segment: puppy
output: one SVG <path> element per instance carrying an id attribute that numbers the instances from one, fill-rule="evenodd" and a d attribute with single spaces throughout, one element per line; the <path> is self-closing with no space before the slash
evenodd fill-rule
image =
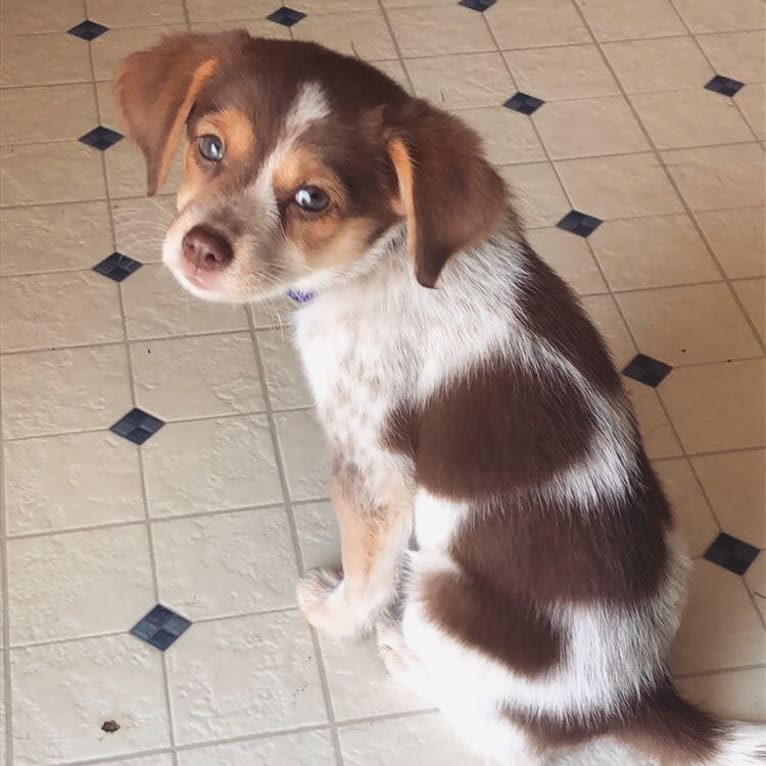
<path id="1" fill-rule="evenodd" d="M 343 575 L 311 571 L 298 584 L 298 602 L 311 625 L 337 636 L 356 636 L 375 630 L 388 670 L 443 710 L 473 749 L 501 764 L 542 764 L 562 749 L 578 747 L 586 764 L 601 739 L 636 753 L 636 763 L 744 766 L 766 760 L 764 729 L 718 720 L 678 698 L 671 681 L 667 654 L 681 616 L 688 563 L 678 545 L 671 510 L 644 451 L 628 400 L 602 340 L 565 284 L 530 249 L 500 177 L 484 158 L 477 136 L 459 120 L 415 98 L 370 65 L 308 43 L 266 40 L 237 33 L 176 36 L 124 60 L 115 89 L 126 127 L 147 158 L 149 195 L 161 187 L 182 134 L 188 138 L 176 218 L 164 239 L 163 260 L 186 289 L 206 300 L 246 303 L 288 294 L 295 304 L 295 337 L 333 454 L 332 496 L 341 531 Z"/>

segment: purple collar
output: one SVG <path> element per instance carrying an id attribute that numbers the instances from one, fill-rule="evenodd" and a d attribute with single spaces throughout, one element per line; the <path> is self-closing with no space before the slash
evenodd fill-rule
<path id="1" fill-rule="evenodd" d="M 287 289 L 286 295 L 295 303 L 299 305 L 303 305 L 313 300 L 316 294 L 312 291 L 304 291 L 294 288 Z"/>

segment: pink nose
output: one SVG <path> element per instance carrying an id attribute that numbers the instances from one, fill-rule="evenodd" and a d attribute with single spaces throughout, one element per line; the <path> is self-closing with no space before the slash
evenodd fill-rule
<path id="1" fill-rule="evenodd" d="M 197 225 L 185 234 L 182 244 L 184 257 L 192 264 L 200 269 L 208 271 L 222 270 L 233 260 L 233 249 L 229 241 L 219 233 L 204 225 Z"/>

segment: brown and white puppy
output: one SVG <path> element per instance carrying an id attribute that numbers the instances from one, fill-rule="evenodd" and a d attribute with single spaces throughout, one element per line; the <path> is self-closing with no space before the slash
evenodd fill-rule
<path id="1" fill-rule="evenodd" d="M 743 766 L 766 759 L 764 729 L 719 721 L 679 699 L 670 680 L 667 653 L 682 611 L 687 560 L 679 550 L 669 505 L 646 458 L 628 401 L 602 340 L 562 281 L 532 252 L 513 213 L 503 183 L 483 156 L 477 136 L 458 119 L 414 98 L 371 66 L 312 44 L 255 39 L 238 32 L 218 35 L 181 35 L 125 59 L 117 83 L 117 97 L 128 130 L 146 155 L 150 195 L 161 186 L 183 132 L 188 138 L 177 216 L 164 239 L 163 260 L 188 290 L 208 300 L 248 303 L 288 292 L 296 302 L 295 336 L 333 454 L 332 492 L 341 532 L 343 577 L 327 571 L 309 573 L 298 585 L 299 602 L 310 623 L 335 635 L 354 636 L 376 628 L 386 666 L 444 710 L 475 750 L 503 764 L 547 763 L 552 756 L 580 764 L 619 762 Z"/>

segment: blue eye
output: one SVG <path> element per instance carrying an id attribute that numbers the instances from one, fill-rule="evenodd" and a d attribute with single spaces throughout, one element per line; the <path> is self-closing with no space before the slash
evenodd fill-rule
<path id="1" fill-rule="evenodd" d="M 218 162 L 224 157 L 224 150 L 223 141 L 215 135 L 203 135 L 198 140 L 198 146 L 200 154 L 206 159 L 212 162 Z"/>
<path id="2" fill-rule="evenodd" d="M 294 202 L 302 209 L 311 212 L 319 212 L 325 209 L 329 204 L 329 197 L 323 190 L 315 186 L 306 186 L 300 188 L 294 195 Z"/>

